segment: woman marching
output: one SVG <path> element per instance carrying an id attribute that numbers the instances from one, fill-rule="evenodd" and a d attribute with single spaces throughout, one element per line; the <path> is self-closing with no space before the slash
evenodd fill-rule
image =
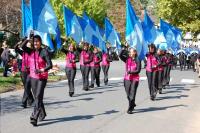
<path id="1" fill-rule="evenodd" d="M 163 84 L 164 69 L 164 63 L 165 65 L 164 61 L 163 56 L 162 57 L 163 51 L 160 49 L 158 49 L 157 53 L 159 62 L 158 67 L 158 86 L 159 94 L 162 94 Z"/>
<path id="2" fill-rule="evenodd" d="M 158 60 L 156 54 L 156 48 L 154 44 L 150 44 L 149 47 L 149 52 L 146 56 L 147 59 L 146 72 L 147 77 L 148 81 L 148 85 L 150 92 L 150 97 L 152 101 L 154 101 L 157 93 L 158 87 Z"/>
<path id="3" fill-rule="evenodd" d="M 106 51 L 102 51 L 103 53 L 102 57 L 102 61 L 101 65 L 104 75 L 104 84 L 107 85 L 108 83 L 108 73 L 110 66 L 110 62 L 112 62 L 111 56 L 109 54 L 109 49 L 108 47 L 107 52 Z"/>
<path id="4" fill-rule="evenodd" d="M 39 121 L 43 121 L 46 116 L 46 114 L 43 102 L 44 90 L 45 89 L 48 77 L 48 70 L 52 68 L 52 63 L 47 51 L 41 47 L 42 41 L 41 37 L 39 35 L 35 35 L 33 41 L 34 49 L 29 49 L 31 48 L 26 47 L 26 45 L 22 46 L 23 50 L 29 54 L 29 58 L 30 74 L 31 86 L 35 101 L 35 104 L 33 112 L 30 118 L 30 122 L 33 126 L 37 126 L 38 119 L 39 117 Z"/>
<path id="5" fill-rule="evenodd" d="M 18 53 L 22 56 L 21 72 L 21 77 L 24 88 L 24 92 L 22 100 L 22 107 L 25 108 L 27 107 L 27 105 L 31 106 L 34 100 L 33 97 L 31 90 L 31 86 L 29 74 L 30 74 L 29 60 L 29 56 L 28 53 L 24 52 L 21 48 L 20 50 L 20 44 L 23 45 L 27 44 L 27 47 L 31 48 L 31 44 L 27 39 L 25 40 L 21 43 L 21 42 L 16 45 L 15 50 Z"/>
<path id="6" fill-rule="evenodd" d="M 100 72 L 101 70 L 100 63 L 102 60 L 101 54 L 96 47 L 94 47 L 93 54 L 93 60 L 90 64 L 91 68 L 91 83 L 90 88 L 94 88 L 94 82 L 96 79 L 96 83 L 97 87 L 100 87 Z"/>
<path id="7" fill-rule="evenodd" d="M 126 92 L 129 103 L 129 106 L 127 112 L 128 114 L 132 114 L 135 107 L 136 106 L 135 101 L 137 89 L 139 82 L 139 74 L 141 70 L 141 63 L 139 59 L 137 57 L 137 53 L 136 49 L 132 48 L 130 48 L 129 51 L 125 50 L 122 50 L 119 56 L 122 61 L 126 63 L 125 65 L 126 69 L 125 75 L 124 78 L 124 85 Z"/>
<path id="8" fill-rule="evenodd" d="M 73 44 L 70 44 L 68 48 L 68 50 L 67 50 L 62 47 L 61 51 L 65 53 L 66 55 L 66 75 L 68 80 L 69 90 L 69 95 L 71 98 L 74 94 L 74 81 L 76 74 L 76 62 L 80 61 L 78 59 L 77 51 L 76 53 L 75 48 Z"/>
<path id="9" fill-rule="evenodd" d="M 90 65 L 91 61 L 92 63 L 93 58 L 92 53 L 89 49 L 89 44 L 85 42 L 83 45 L 83 50 L 81 51 L 80 58 L 80 67 L 82 75 L 83 83 L 83 90 L 88 91 L 89 89 L 89 79 Z"/>

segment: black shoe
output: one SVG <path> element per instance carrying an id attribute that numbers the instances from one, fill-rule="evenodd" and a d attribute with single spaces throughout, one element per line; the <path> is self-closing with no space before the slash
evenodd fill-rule
<path id="1" fill-rule="evenodd" d="M 40 121 L 40 122 L 44 120 L 46 116 L 46 113 L 45 115 L 39 116 L 38 121 Z"/>
<path id="2" fill-rule="evenodd" d="M 108 85 L 108 82 L 103 83 L 106 85 Z"/>
<path id="3" fill-rule="evenodd" d="M 89 91 L 89 88 L 87 87 L 84 88 L 85 91 Z"/>
<path id="4" fill-rule="evenodd" d="M 74 94 L 74 92 L 69 92 L 69 95 L 71 98 Z"/>
<path id="5" fill-rule="evenodd" d="M 155 97 L 153 96 L 151 96 L 151 100 L 154 101 L 155 101 Z"/>
<path id="6" fill-rule="evenodd" d="M 162 90 L 159 90 L 159 94 L 162 94 Z"/>
<path id="7" fill-rule="evenodd" d="M 30 118 L 30 122 L 33 126 L 37 126 L 37 120 L 33 118 Z"/>
<path id="8" fill-rule="evenodd" d="M 94 84 L 93 84 L 88 87 L 90 88 L 94 88 Z"/>
<path id="9" fill-rule="evenodd" d="M 100 85 L 97 85 L 97 87 L 100 87 Z"/>
<path id="10" fill-rule="evenodd" d="M 22 104 L 21 107 L 26 108 L 27 108 L 27 105 L 26 104 Z"/>

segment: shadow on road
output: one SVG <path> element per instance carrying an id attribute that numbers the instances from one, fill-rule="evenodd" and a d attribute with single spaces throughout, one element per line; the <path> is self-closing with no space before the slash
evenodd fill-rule
<path id="1" fill-rule="evenodd" d="M 187 105 L 185 105 L 179 104 L 181 105 L 177 105 L 162 107 L 152 107 L 141 109 L 137 109 L 133 112 L 136 113 L 141 113 L 150 112 L 159 111 L 166 110 L 172 108 L 183 107 L 187 107 Z"/>
<path id="2" fill-rule="evenodd" d="M 52 124 L 56 124 L 57 123 L 70 121 L 85 120 L 92 119 L 97 116 L 104 115 L 108 115 L 120 112 L 115 110 L 109 110 L 111 111 L 107 111 L 103 113 L 94 115 L 80 115 L 76 116 L 66 117 L 51 119 L 47 119 L 42 122 L 45 122 L 37 125 L 40 126 L 44 126 Z"/>
<path id="3" fill-rule="evenodd" d="M 189 97 L 189 95 L 180 95 L 176 96 L 168 96 L 160 97 L 156 98 L 156 101 L 164 100 L 169 99 L 177 99 Z"/>

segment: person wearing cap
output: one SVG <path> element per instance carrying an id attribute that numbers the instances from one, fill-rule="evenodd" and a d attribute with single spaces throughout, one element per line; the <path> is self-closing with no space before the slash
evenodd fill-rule
<path id="1" fill-rule="evenodd" d="M 69 91 L 69 95 L 71 98 L 74 94 L 74 81 L 76 74 L 76 64 L 79 60 L 78 59 L 77 51 L 76 53 L 75 46 L 72 44 L 71 43 L 68 47 L 68 49 L 65 49 L 63 46 L 61 49 L 62 52 L 66 54 L 66 69 L 65 67 L 66 74 L 68 81 Z"/>
<path id="2" fill-rule="evenodd" d="M 158 58 L 156 54 L 156 46 L 153 44 L 151 44 L 147 47 L 149 47 L 149 52 L 150 53 L 146 54 L 147 61 L 146 68 L 146 73 L 148 81 L 148 85 L 150 93 L 150 98 L 153 102 L 155 100 L 158 88 L 158 66 L 159 62 Z"/>
<path id="3" fill-rule="evenodd" d="M 103 53 L 102 57 L 102 61 L 101 66 L 103 71 L 104 77 L 104 84 L 107 85 L 108 83 L 108 73 L 110 66 L 110 62 L 112 62 L 112 60 L 111 56 L 109 52 L 109 48 L 107 48 L 107 51 L 104 51 L 103 49 L 102 53 Z"/>
<path id="4" fill-rule="evenodd" d="M 4 41 L 3 44 L 3 49 L 4 49 L 1 55 L 1 59 L 2 59 L 4 69 L 3 70 L 3 76 L 6 77 L 7 77 L 7 72 L 9 68 L 10 54 L 10 50 L 9 49 L 6 41 Z"/>
<path id="5" fill-rule="evenodd" d="M 24 52 L 25 51 L 20 48 L 20 45 L 27 45 L 28 48 L 32 49 L 31 43 L 30 43 L 28 39 L 24 39 L 22 43 L 20 40 L 20 42 L 16 44 L 15 49 L 16 53 L 20 54 L 22 56 L 21 73 L 21 77 L 24 88 L 24 91 L 22 101 L 22 107 L 25 108 L 28 106 L 26 105 L 31 106 L 34 100 L 33 95 L 31 91 L 31 86 L 29 74 L 30 74 L 29 59 L 30 58 L 28 53 Z"/>
<path id="6" fill-rule="evenodd" d="M 100 87 L 100 70 L 101 72 L 100 62 L 102 61 L 102 57 L 100 52 L 99 51 L 96 47 L 94 47 L 93 54 L 93 59 L 91 63 L 90 62 L 91 72 L 91 83 L 90 88 L 94 88 L 94 81 L 96 81 L 97 88 L 98 87 Z"/>
<path id="7" fill-rule="evenodd" d="M 127 98 L 129 102 L 129 106 L 127 112 L 128 114 L 132 114 L 134 109 L 136 105 L 135 101 L 136 95 L 137 90 L 139 82 L 139 74 L 141 70 L 141 62 L 138 58 L 137 56 L 137 52 L 135 48 L 129 48 L 128 52 L 126 49 L 125 51 L 125 49 L 120 52 L 119 56 L 121 60 L 125 63 L 125 68 L 124 85 L 127 96 Z"/>
<path id="8" fill-rule="evenodd" d="M 39 121 L 43 121 L 44 120 L 46 116 L 46 112 L 44 106 L 43 100 L 44 94 L 44 90 L 46 86 L 48 77 L 48 69 L 49 71 L 52 67 L 52 63 L 47 50 L 41 47 L 42 43 L 42 40 L 40 36 L 39 35 L 35 35 L 33 38 L 33 45 L 34 45 L 33 49 L 28 48 L 26 45 L 23 45 L 22 48 L 24 51 L 25 52 L 29 54 L 29 58 L 30 74 L 29 76 L 31 81 L 31 86 L 34 97 L 35 102 L 34 103 L 34 108 L 30 118 L 30 122 L 33 126 L 37 126 L 38 119 Z"/>
<path id="9" fill-rule="evenodd" d="M 88 91 L 89 89 L 89 77 L 90 67 L 90 63 L 91 63 L 93 59 L 93 55 L 91 51 L 89 49 L 89 44 L 85 42 L 83 44 L 83 49 L 81 50 L 80 57 L 80 66 L 83 82 L 83 90 Z"/>

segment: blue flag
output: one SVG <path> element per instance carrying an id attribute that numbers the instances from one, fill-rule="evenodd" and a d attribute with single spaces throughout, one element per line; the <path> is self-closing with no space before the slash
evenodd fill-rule
<path id="1" fill-rule="evenodd" d="M 153 22 L 145 10 L 144 22 L 143 20 L 142 25 L 143 28 L 145 41 L 149 44 L 154 42 L 156 38 L 156 28 L 154 27 L 154 23 Z"/>
<path id="2" fill-rule="evenodd" d="M 173 49 L 173 45 L 175 41 L 175 36 L 173 32 L 172 27 L 169 23 L 166 22 L 161 19 L 160 20 L 160 30 L 163 32 L 166 39 L 166 40 L 168 47 L 168 48 Z"/>
<path id="3" fill-rule="evenodd" d="M 117 46 L 121 45 L 120 39 L 118 35 L 118 33 L 115 29 L 107 17 L 105 20 L 105 33 L 106 41 L 107 41 L 114 47 L 119 47 Z"/>
<path id="4" fill-rule="evenodd" d="M 132 47 L 135 47 L 136 49 L 140 59 L 142 60 L 144 58 L 147 51 L 147 46 L 144 39 L 143 30 L 140 22 L 139 21 L 139 20 L 136 15 L 132 6 L 130 0 L 126 0 L 126 40 L 128 44 Z"/>
<path id="5" fill-rule="evenodd" d="M 21 8 L 22 10 L 22 37 L 26 37 L 24 36 L 28 37 L 30 30 L 32 29 L 31 24 L 31 15 L 30 10 L 28 6 L 25 2 L 26 1 L 22 0 Z"/>
<path id="6" fill-rule="evenodd" d="M 56 34 L 56 30 L 58 23 L 57 18 L 49 1 L 50 0 L 30 0 L 30 7 L 32 20 L 32 24 L 33 30 L 37 30 L 37 31 L 45 33 Z"/>
<path id="7" fill-rule="evenodd" d="M 62 45 L 62 42 L 60 37 L 61 35 L 59 26 L 57 26 L 56 30 L 55 41 L 57 45 L 57 49 L 60 49 Z"/>
<path id="8" fill-rule="evenodd" d="M 28 36 L 31 30 L 33 30 L 31 24 L 32 23 L 31 14 L 29 7 L 25 4 L 24 0 L 22 0 L 22 21 L 23 25 L 22 26 L 23 32 L 23 36 Z M 34 34 L 39 35 L 40 35 L 40 37 L 42 38 L 42 42 L 45 46 L 46 45 L 52 49 L 54 49 L 54 47 L 49 33 L 43 33 L 36 30 L 35 29 Z"/>

